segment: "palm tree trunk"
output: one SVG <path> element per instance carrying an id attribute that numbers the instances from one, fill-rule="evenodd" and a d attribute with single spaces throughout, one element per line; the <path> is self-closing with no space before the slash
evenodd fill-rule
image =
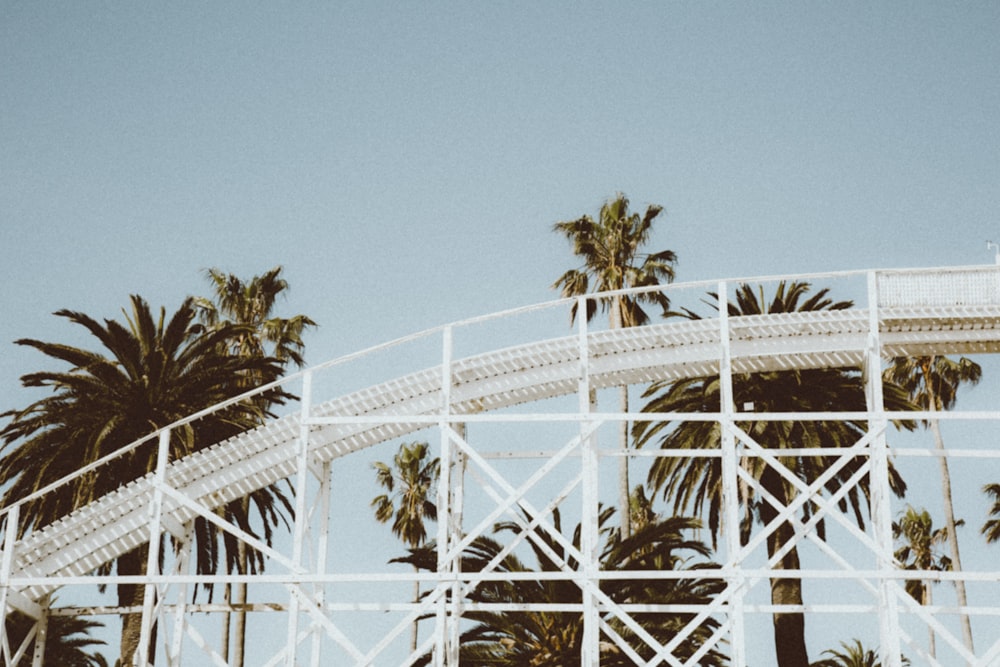
<path id="1" fill-rule="evenodd" d="M 618 481 L 619 485 L 619 506 L 621 514 L 620 536 L 623 541 L 632 535 L 629 470 L 629 460 L 628 453 L 630 441 L 628 420 L 623 419 L 620 424 L 619 437 L 619 448 L 622 455 L 619 461 Z M 615 296 L 612 301 L 610 327 L 614 329 L 623 328 L 622 296 Z M 620 387 L 619 406 L 623 414 L 628 412 L 629 404 L 628 385 Z"/>
<path id="2" fill-rule="evenodd" d="M 930 657 L 936 659 L 936 638 L 934 630 L 932 626 L 928 625 L 928 631 L 929 635 L 928 640 L 928 650 Z M 922 605 L 927 606 L 931 606 L 933 602 L 932 597 L 932 591 L 931 586 L 932 582 L 926 581 L 924 584 L 924 589 Z"/>
<path id="3" fill-rule="evenodd" d="M 938 420 L 932 419 L 927 422 L 932 432 L 936 450 L 937 450 L 942 482 L 942 498 L 952 562 L 952 570 L 958 572 L 962 571 L 954 510 L 949 468 Z M 939 411 L 942 407 L 940 403 L 939 394 L 935 388 L 934 375 L 931 368 L 935 357 L 923 357 L 921 363 L 921 371 L 927 396 L 927 410 L 931 412 Z M 971 652 L 974 652 L 971 625 L 967 614 L 961 613 L 960 619 L 965 647 Z M 958 605 L 964 608 L 967 604 L 966 591 L 964 581 L 956 578 L 955 585 Z"/>
<path id="4" fill-rule="evenodd" d="M 220 654 L 224 662 L 229 663 L 230 635 L 230 631 L 232 612 L 227 610 L 223 615 L 220 644 Z M 228 608 L 232 601 L 232 584 L 226 583 L 224 587 L 223 600 L 225 604 Z"/>
<path id="5" fill-rule="evenodd" d="M 123 614 L 120 642 L 120 663 L 124 666 L 134 665 L 140 640 L 142 623 L 142 613 Z M 148 549 L 148 545 L 144 545 L 123 555 L 117 560 L 116 567 L 119 576 L 131 576 L 145 574 Z M 145 586 L 133 584 L 119 584 L 117 588 L 118 606 L 142 607 L 144 602 Z M 154 618 L 150 639 L 147 661 L 149 665 L 154 664 L 156 639 L 156 627 Z"/>
<path id="6" fill-rule="evenodd" d="M 235 603 L 237 610 L 234 615 L 233 632 L 235 643 L 233 650 L 233 660 L 231 664 L 235 667 L 243 667 L 244 661 L 246 630 L 246 616 L 245 605 L 247 601 L 247 582 L 240 582 L 235 585 L 234 590 Z M 248 557 L 246 543 L 240 540 L 238 544 L 238 569 L 240 574 L 246 574 L 248 570 Z M 248 504 L 248 499 L 244 501 Z"/>
<path id="7" fill-rule="evenodd" d="M 231 607 L 224 615 L 221 641 L 222 655 L 223 659 L 234 667 L 243 667 L 244 663 L 246 628 L 246 612 L 244 606 L 247 600 L 247 585 L 244 581 L 234 584 L 226 583 L 224 591 L 224 602 Z M 237 574 L 246 574 L 248 570 L 248 554 L 245 542 L 239 541 L 237 547 Z M 249 505 L 249 497 L 243 499 L 244 511 L 248 511 Z M 229 659 L 231 642 L 233 657 L 231 663 Z"/>
<path id="8" fill-rule="evenodd" d="M 935 447 L 940 454 L 938 458 L 941 472 L 943 504 L 944 512 L 952 563 L 952 570 L 956 572 L 962 572 L 953 502 L 949 469 L 939 424 L 938 420 L 930 420 L 929 425 L 934 437 Z M 974 647 L 970 619 L 966 613 L 961 613 L 960 618 L 964 643 L 969 652 L 974 652 Z M 955 579 L 955 584 L 958 606 L 963 607 L 967 606 L 967 600 L 965 582 L 960 579 Z M 930 402 L 930 411 L 937 411 L 937 399 L 932 394 Z"/>
<path id="9" fill-rule="evenodd" d="M 622 454 L 619 464 L 619 489 L 621 513 L 621 536 L 622 540 L 629 538 L 632 534 L 629 468 L 630 461 L 628 455 L 630 442 L 629 435 L 629 424 L 628 420 L 623 420 L 620 425 L 619 437 Z M 629 400 L 628 387 L 623 385 L 620 389 L 620 410 L 623 414 L 629 411 Z"/>
<path id="10" fill-rule="evenodd" d="M 418 621 L 414 620 L 411 633 L 411 654 L 416 652 L 418 644 Z M 414 602 L 419 602 L 420 596 L 420 581 L 415 579 L 413 584 L 414 592 Z M 413 567 L 415 573 L 419 573 L 419 568 L 415 565 Z"/>
<path id="11" fill-rule="evenodd" d="M 772 615 L 777 667 L 810 667 L 805 641 L 805 615 L 801 612 L 776 612 Z M 771 579 L 771 602 L 775 605 L 803 605 L 801 578 L 776 577 Z M 794 529 L 791 524 L 784 522 L 766 538 L 769 559 L 794 537 Z M 761 477 L 761 485 L 783 505 L 787 505 L 787 498 L 781 476 L 771 468 L 767 468 Z M 800 570 L 800 561 L 796 547 L 792 547 L 773 567 L 774 570 Z M 766 501 L 760 509 L 761 518 L 765 526 L 772 522 L 779 512 Z"/>

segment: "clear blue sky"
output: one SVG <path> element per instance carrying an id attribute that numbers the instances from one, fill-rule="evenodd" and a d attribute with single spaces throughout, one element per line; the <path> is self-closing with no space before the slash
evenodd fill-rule
<path id="1" fill-rule="evenodd" d="M 312 364 L 439 323 L 555 297 L 548 285 L 575 261 L 551 224 L 597 210 L 604 198 L 623 190 L 638 210 L 657 202 L 666 210 L 651 246 L 679 253 L 678 280 L 865 268 L 992 263 L 985 241 L 1000 238 L 1000 4 L 993 2 L 805 2 L 474 3 L 0 2 L 0 313 L 0 410 L 23 406 L 27 400 L 16 379 L 45 360 L 10 343 L 19 336 L 82 343 L 73 329 L 50 315 L 61 307 L 116 318 L 132 292 L 173 311 L 185 295 L 206 291 L 201 271 L 212 266 L 248 277 L 281 263 L 292 286 L 285 313 L 305 312 L 322 325 L 307 341 Z"/>
<path id="2" fill-rule="evenodd" d="M 995 3 L 638 3 L 615 7 L 586 3 L 206 3 L 16 2 L 0 2 L 0 252 L 4 276 L 0 344 L 24 336 L 58 339 L 64 329 L 49 313 L 65 306 L 99 316 L 116 316 L 132 292 L 174 309 L 184 295 L 205 291 L 201 270 L 211 266 L 249 276 L 281 263 L 293 287 L 288 312 L 306 312 L 323 325 L 310 341 L 309 361 L 317 362 L 369 343 L 450 320 L 551 298 L 550 283 L 573 263 L 567 244 L 549 231 L 553 222 L 592 213 L 615 191 L 627 192 L 636 209 L 655 202 L 667 211 L 652 245 L 679 253 L 678 280 L 859 268 L 989 263 L 984 241 L 1000 234 L 1000 7 Z M 37 364 L 32 356 L 9 347 L 0 356 L 0 404 L 17 404 L 16 377 Z"/>

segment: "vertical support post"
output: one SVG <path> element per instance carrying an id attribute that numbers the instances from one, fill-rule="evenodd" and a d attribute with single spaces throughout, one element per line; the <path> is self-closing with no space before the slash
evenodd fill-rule
<path id="1" fill-rule="evenodd" d="M 450 570 L 454 578 L 451 587 L 451 606 L 449 616 L 449 629 L 447 641 L 447 665 L 459 665 L 461 638 L 461 619 L 463 611 L 463 587 L 460 580 L 461 566 L 461 554 L 455 551 L 463 536 L 464 482 L 465 467 L 467 462 L 467 455 L 459 447 L 451 447 L 452 457 L 447 466 L 452 469 L 449 473 L 449 532 L 448 549 L 456 554 L 450 564 Z M 463 441 L 467 441 L 467 425 L 463 422 L 456 424 L 456 431 Z"/>
<path id="2" fill-rule="evenodd" d="M 451 519 L 450 493 L 451 483 L 451 465 L 453 445 L 450 433 L 451 394 L 452 384 L 453 328 L 447 325 L 442 333 L 441 396 L 439 430 L 441 435 L 439 456 L 440 470 L 437 493 L 437 520 L 438 524 L 437 547 L 437 572 L 439 577 L 452 569 L 447 557 L 450 545 L 449 530 Z M 434 642 L 434 664 L 439 667 L 457 665 L 457 654 L 452 657 L 451 634 L 451 625 L 448 613 L 448 596 L 441 595 L 437 603 Z"/>
<path id="3" fill-rule="evenodd" d="M 895 569 L 893 558 L 892 518 L 891 514 L 888 451 L 886 436 L 887 420 L 884 415 L 877 277 L 876 272 L 868 272 L 868 292 L 869 328 L 864 370 L 863 374 L 867 407 L 870 413 L 868 428 L 876 434 L 870 443 L 871 459 L 870 488 L 871 498 L 871 515 L 876 547 L 876 563 L 879 574 L 879 624 L 882 663 L 888 667 L 901 667 L 901 652 L 897 598 L 894 592 L 895 585 L 892 575 Z"/>
<path id="4" fill-rule="evenodd" d="M 153 577 L 159 574 L 159 555 L 161 539 L 161 525 L 163 498 L 163 488 L 166 484 L 165 476 L 168 461 L 171 429 L 163 429 L 159 435 L 153 499 L 149 514 L 149 537 L 146 570 L 146 578 Z M 135 664 L 147 665 L 152 637 L 152 629 L 155 624 L 154 610 L 157 587 L 148 579 L 144 585 L 143 606 L 139 644 L 133 660 Z"/>
<path id="5" fill-rule="evenodd" d="M 329 535 L 329 522 L 331 499 L 330 500 L 332 468 L 330 461 L 323 461 L 319 490 L 320 510 L 320 515 L 317 519 L 319 531 L 317 539 L 316 574 L 324 574 L 326 570 Z M 321 661 L 322 634 L 317 632 L 313 634 L 310 667 L 320 667 Z M 318 583 L 315 592 L 317 605 L 322 609 L 325 602 L 325 587 L 324 583 Z"/>
<path id="6" fill-rule="evenodd" d="M 36 623 L 36 632 L 34 641 L 32 661 L 32 667 L 44 667 L 45 653 L 50 619 L 49 612 L 51 601 L 50 595 L 46 595 L 44 599 L 40 601 L 41 614 Z"/>
<path id="7" fill-rule="evenodd" d="M 446 429 L 442 423 L 439 459 L 441 463 L 437 495 L 437 520 L 438 524 L 437 545 L 437 571 L 439 575 L 448 570 L 447 555 L 449 542 L 448 535 L 449 500 L 447 489 L 450 482 L 450 467 L 447 463 L 450 458 L 451 443 Z M 449 664 L 449 625 L 448 621 L 447 596 L 441 595 L 437 601 L 433 634 L 434 657 L 433 664 L 437 667 L 444 667 Z M 414 591 L 420 585 L 415 582 Z"/>
<path id="8" fill-rule="evenodd" d="M 719 371 L 721 424 L 723 517 L 727 555 L 725 569 L 729 571 L 727 579 L 730 590 L 731 664 L 735 667 L 743 667 L 747 664 L 744 613 L 743 607 L 744 583 L 740 553 L 742 548 L 739 532 L 739 512 L 740 502 L 737 470 L 739 465 L 735 429 L 735 400 L 733 391 L 727 283 L 721 280 L 718 287 L 719 303 L 720 353 L 720 364 Z"/>
<path id="9" fill-rule="evenodd" d="M 300 403 L 300 412 L 295 487 L 296 501 L 293 536 L 292 560 L 295 566 L 301 565 L 303 548 L 308 520 L 308 514 L 306 508 L 306 497 L 308 477 L 309 420 L 311 412 L 312 388 L 312 371 L 306 371 L 303 375 L 303 388 Z M 296 662 L 299 608 L 300 606 L 299 597 L 293 593 L 290 597 L 289 605 L 288 630 L 285 658 L 286 667 L 296 667 Z"/>
<path id="10" fill-rule="evenodd" d="M 9 584 L 15 546 L 19 530 L 19 517 L 21 505 L 16 504 L 7 512 L 4 536 L 3 551 L 0 557 L 0 660 L 5 664 L 11 664 L 11 652 L 9 638 L 7 634 L 8 598 Z"/>
<path id="11" fill-rule="evenodd" d="M 598 667 L 600 663 L 600 622 L 598 602 L 590 588 L 599 586 L 599 488 L 599 459 L 596 433 L 592 432 L 581 441 L 582 487 L 581 529 L 581 551 L 583 558 L 578 575 L 583 577 L 589 586 L 582 587 L 583 619 L 583 638 L 581 648 L 581 666 L 586 667 Z M 579 425 L 581 437 L 591 429 L 590 419 L 597 399 L 590 382 L 589 352 L 586 296 L 580 296 L 577 301 L 578 349 L 580 364 L 578 383 L 578 399 Z M 627 513 L 630 508 L 624 507 L 620 510 Z"/>
<path id="12" fill-rule="evenodd" d="M 174 612 L 174 628 L 167 658 L 167 667 L 181 667 L 181 654 L 185 621 L 185 611 L 187 587 L 187 583 L 183 582 L 178 585 L 176 608 Z M 190 572 L 190 554 L 194 537 L 194 521 L 189 521 L 184 526 L 184 538 L 177 551 L 177 562 L 175 570 L 178 574 L 186 571 Z"/>

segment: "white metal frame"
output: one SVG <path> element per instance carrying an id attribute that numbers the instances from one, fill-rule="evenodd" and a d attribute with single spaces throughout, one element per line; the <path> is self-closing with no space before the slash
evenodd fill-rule
<path id="1" fill-rule="evenodd" d="M 51 605 L 59 590 L 84 591 L 125 581 L 146 585 L 139 656 L 144 656 L 158 622 L 164 664 L 226 664 L 200 630 L 201 618 L 230 610 L 230 605 L 189 602 L 192 585 L 246 581 L 262 587 L 271 598 L 248 605 L 249 613 L 274 613 L 285 622 L 283 647 L 268 655 L 254 655 L 251 665 L 325 665 L 332 645 L 347 665 L 410 664 L 429 651 L 435 665 L 458 665 L 463 613 L 483 606 L 465 597 L 478 583 L 501 575 L 460 571 L 461 550 L 500 519 L 519 522 L 524 532 L 507 549 L 543 531 L 580 565 L 555 574 L 580 586 L 579 603 L 520 607 L 583 614 L 582 665 L 599 666 L 602 642 L 616 645 L 639 665 L 693 665 L 713 647 L 726 652 L 735 666 L 748 664 L 748 617 L 774 611 L 751 596 L 773 573 L 767 564 L 754 566 L 767 535 L 785 521 L 798 527 L 791 546 L 809 544 L 838 567 L 788 572 L 807 581 L 849 581 L 871 594 L 868 603 L 810 602 L 802 608 L 806 614 L 868 614 L 877 621 L 883 665 L 898 667 L 903 652 L 916 664 L 940 665 L 905 628 L 901 616 L 915 618 L 934 629 L 944 646 L 968 665 L 1000 665 L 1000 630 L 980 635 L 975 652 L 966 648 L 949 619 L 959 612 L 990 620 L 1000 616 L 1000 605 L 922 608 L 904 592 L 904 579 L 919 576 L 940 581 L 962 578 L 972 586 L 1000 584 L 1000 567 L 990 571 L 902 573 L 893 558 L 892 503 L 888 475 L 890 456 L 934 456 L 932 449 L 893 450 L 885 437 L 894 415 L 882 405 L 881 372 L 885 359 L 908 355 L 1000 352 L 1000 268 L 994 266 L 796 276 L 797 281 L 864 280 L 863 307 L 842 311 L 731 318 L 724 308 L 714 320 L 672 321 L 624 331 L 593 328 L 581 317 L 573 336 L 544 337 L 458 359 L 455 341 L 472 327 L 545 311 L 586 313 L 587 296 L 456 323 L 308 369 L 281 382 L 300 393 L 299 411 L 183 460 L 168 460 L 170 430 L 206 414 L 195 415 L 155 434 L 158 451 L 156 471 L 44 529 L 15 540 L 25 499 L 1 511 L 5 531 L 0 556 L 0 610 L 24 612 L 37 620 L 32 636 L 43 637 L 51 615 L 100 614 L 113 618 L 123 610 L 109 605 Z M 694 454 L 721 457 L 723 474 L 723 535 L 716 569 L 699 573 L 725 581 L 725 590 L 707 607 L 618 605 L 601 590 L 599 580 L 620 575 L 600 571 L 597 517 L 601 497 L 601 460 L 681 455 L 676 452 L 621 452 L 597 439 L 601 427 L 637 416 L 599 410 L 594 397 L 604 388 L 719 373 L 723 403 L 718 413 L 643 415 L 644 419 L 718 421 L 723 433 L 721 449 Z M 441 471 L 438 493 L 438 569 L 436 573 L 330 572 L 328 565 L 333 465 L 339 459 L 376 444 L 426 429 L 437 432 Z M 849 366 L 865 369 L 867 412 L 756 414 L 754 419 L 864 419 L 870 430 L 819 480 L 806 486 L 737 425 L 739 410 L 733 404 L 732 375 L 755 370 Z M 296 518 L 287 547 L 270 547 L 216 515 L 213 508 L 281 479 L 290 479 L 296 491 Z M 341 395 L 316 395 L 318 378 L 411 341 L 441 336 L 439 364 Z M 260 575 L 193 576 L 189 571 L 193 519 L 199 515 L 266 555 L 267 571 Z M 740 485 L 766 499 L 766 491 L 739 466 L 741 457 L 763 457 L 800 491 L 769 526 L 760 527 L 745 546 L 738 536 Z M 576 435 L 552 452 L 525 446 L 503 454 L 480 452 L 466 428 L 504 424 L 576 424 Z M 695 613 L 688 633 L 710 616 L 722 624 L 712 640 L 685 663 L 672 654 L 686 633 L 661 646 L 634 618 L 650 611 Z M 871 476 L 871 524 L 864 532 L 835 507 L 851 485 L 829 498 L 822 494 L 823 482 L 855 457 L 865 462 L 851 484 Z M 342 583 L 415 581 L 424 584 L 423 600 L 340 600 L 329 591 Z M 397 612 L 400 621 L 374 645 L 361 645 L 335 612 Z M 145 577 L 95 576 L 95 568 L 144 542 L 150 545 Z M 866 549 L 868 566 L 846 557 L 816 536 L 819 519 L 826 518 Z M 583 537 L 579 551 L 553 525 L 552 512 L 577 497 Z M 0 654 L 4 663 L 43 665 L 42 641 L 32 656 L 0 632 Z M 766 278 L 659 287 L 673 295 L 685 289 L 726 295 L 738 283 L 774 282 Z M 496 458 L 536 458 L 536 470 L 521 481 L 507 480 Z M 613 629 L 612 620 L 624 624 L 651 647 L 656 657 L 645 662 Z M 419 617 L 430 631 L 415 652 L 398 652 L 408 627 Z M 493 508 L 475 519 L 465 512 L 470 477 Z M 546 399 L 576 394 L 574 410 L 533 412 L 527 406 Z M 935 414 L 935 418 L 998 423 L 1000 410 Z M 978 449 L 948 452 L 994 465 L 1000 453 Z M 568 465 L 576 470 L 560 488 L 547 486 L 552 471 Z M 156 554 L 168 538 L 173 553 L 161 573 Z M 807 522 L 798 511 L 807 501 L 818 508 Z M 110 456 L 81 470 L 78 475 L 114 462 Z M 649 572 L 648 579 L 677 577 L 679 573 Z"/>

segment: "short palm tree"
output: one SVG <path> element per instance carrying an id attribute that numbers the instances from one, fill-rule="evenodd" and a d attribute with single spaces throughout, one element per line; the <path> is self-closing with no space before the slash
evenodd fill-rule
<path id="1" fill-rule="evenodd" d="M 134 295 L 124 324 L 110 319 L 102 323 L 80 312 L 61 310 L 56 315 L 84 328 L 104 349 L 100 352 L 30 339 L 15 341 L 69 366 L 69 370 L 31 373 L 20 378 L 24 386 L 49 389 L 51 393 L 22 409 L 5 413 L 11 420 L 0 432 L 3 453 L 0 462 L 0 484 L 5 490 L 1 501 L 6 506 L 74 472 L 79 467 L 110 454 L 178 420 L 238 395 L 247 389 L 245 378 L 250 375 L 265 383 L 277 379 L 283 370 L 280 362 L 270 357 L 242 358 L 222 353 L 225 342 L 239 335 L 241 329 L 230 325 L 209 331 L 195 322 L 196 314 L 192 301 L 188 298 L 168 320 L 162 308 L 157 318 L 142 298 Z M 46 495 L 25 504 L 21 515 L 28 518 L 18 531 L 40 528 L 154 469 L 157 451 L 147 443 L 103 467 L 63 485 Z M 170 457 L 182 457 L 259 424 L 268 409 L 288 397 L 281 390 L 268 390 L 260 400 L 239 402 L 172 431 Z M 198 572 L 211 573 L 215 565 L 205 556 L 217 539 L 215 530 L 205 520 L 196 520 Z M 141 619 L 139 614 L 125 614 L 122 627 L 121 662 L 129 665 L 138 644 Z M 146 545 L 118 557 L 115 565 L 119 575 L 142 575 L 147 561 Z M 142 605 L 143 586 L 124 584 L 118 587 L 119 606 Z"/>
<path id="2" fill-rule="evenodd" d="M 702 528 L 700 520 L 687 517 L 662 517 L 648 511 L 632 536 L 622 541 L 617 533 L 611 533 L 601 557 L 602 571 L 690 571 L 690 578 L 658 581 L 642 577 L 632 580 L 615 580 L 602 582 L 602 590 L 617 603 L 708 605 L 725 587 L 720 579 L 698 577 L 698 571 L 718 566 L 709 562 L 710 549 L 700 541 L 686 537 Z M 636 619 L 642 628 L 663 645 L 668 643 L 687 627 L 694 617 L 693 612 L 637 614 Z M 673 656 L 682 661 L 687 660 L 709 640 L 719 627 L 717 620 L 709 619 L 702 622 L 673 652 Z M 617 620 L 612 625 L 637 651 L 644 660 L 651 660 L 654 654 L 652 649 L 636 638 L 630 629 Z M 726 656 L 717 649 L 711 649 L 699 659 L 698 665 L 709 666 L 729 664 Z M 622 667 L 634 664 L 614 646 L 608 656 L 607 664 Z"/>
<path id="3" fill-rule="evenodd" d="M 949 410 L 954 407 L 959 387 L 964 384 L 978 384 L 983 371 L 979 365 L 964 356 L 957 361 L 944 356 L 896 357 L 884 372 L 885 378 L 903 387 L 919 409 L 931 412 Z M 942 485 L 942 498 L 952 566 L 955 571 L 962 571 L 957 529 L 958 523 L 955 518 L 949 467 L 938 419 L 930 419 L 923 422 L 932 432 L 936 449 L 940 454 L 938 458 Z M 969 615 L 962 613 L 960 617 L 964 643 L 970 651 L 974 651 L 973 637 Z M 965 607 L 967 603 L 965 582 L 959 578 L 954 581 L 959 606 Z"/>
<path id="4" fill-rule="evenodd" d="M 951 569 L 951 559 L 937 551 L 937 547 L 947 541 L 947 528 L 934 529 L 928 510 L 917 510 L 909 506 L 892 526 L 894 538 L 901 543 L 894 555 L 903 569 L 925 571 L 946 571 Z M 907 580 L 905 585 L 908 593 L 923 606 L 932 605 L 932 590 L 931 583 L 924 579 Z M 936 637 L 932 627 L 928 627 L 929 637 L 929 656 L 936 657 Z"/>
<path id="5" fill-rule="evenodd" d="M 631 525 L 634 531 L 640 530 L 651 523 L 660 519 L 659 515 L 653 510 L 653 499 L 647 496 L 645 486 L 636 484 L 630 497 Z"/>
<path id="6" fill-rule="evenodd" d="M 986 537 L 988 543 L 992 543 L 1000 541 L 1000 484 L 993 483 L 984 486 L 983 491 L 992 498 L 993 503 L 989 513 L 992 518 L 988 519 L 984 524 L 981 530 L 982 534 Z"/>
<path id="7" fill-rule="evenodd" d="M 865 394 L 860 371 L 852 368 L 823 368 L 789 371 L 769 371 L 732 376 L 734 405 L 752 404 L 756 412 L 866 411 Z M 853 446 L 867 431 L 866 421 L 754 421 L 750 413 L 736 425 L 763 447 L 775 450 L 778 461 L 807 485 L 821 476 L 837 460 L 831 457 L 782 455 L 780 449 L 835 449 Z M 673 503 L 673 512 L 706 514 L 713 539 L 717 539 L 722 513 L 722 463 L 718 457 L 657 457 L 649 470 L 648 485 Z M 845 309 L 852 304 L 848 301 L 833 302 L 825 288 L 809 296 L 809 283 L 781 283 L 770 301 L 746 284 L 737 289 L 735 302 L 727 304 L 729 317 Z M 746 542 L 756 519 L 768 526 L 799 492 L 773 467 L 759 457 L 745 457 L 740 465 L 775 502 L 767 501 L 749 485 L 741 485 L 742 522 L 741 537 Z M 718 375 L 652 384 L 644 395 L 649 400 L 642 411 L 687 413 L 718 412 L 722 408 Z M 682 421 L 678 422 L 640 422 L 636 424 L 637 447 L 656 444 L 664 450 L 719 450 L 722 436 L 717 421 Z M 804 631 L 804 615 L 797 612 L 774 612 L 774 641 L 780 667 L 808 667 Z M 772 568 L 776 570 L 796 570 L 800 567 L 797 546 L 788 546 L 796 531 L 793 523 L 786 521 L 772 530 L 765 541 L 769 560 L 784 551 Z M 771 580 L 771 598 L 774 605 L 802 605 L 801 579 L 779 575 Z M 869 494 L 867 475 L 840 500 L 840 511 L 851 512 L 858 524 L 864 526 L 863 511 Z M 863 464 L 854 457 L 824 484 L 826 492 L 836 494 Z M 886 405 L 893 409 L 906 409 L 910 405 L 900 388 L 886 384 Z M 901 496 L 906 485 L 892 468 L 890 486 Z M 808 519 L 814 506 L 807 502 L 802 507 L 803 519 Z M 709 294 L 718 309 L 719 295 Z M 818 526 L 821 537 L 825 526 L 821 521 Z M 688 317 L 698 319 L 698 315 L 688 312 Z"/>
<path id="8" fill-rule="evenodd" d="M 600 532 L 606 537 L 599 560 L 603 571 L 690 570 L 691 578 L 650 581 L 641 576 L 634 579 L 608 578 L 601 582 L 601 590 L 617 604 L 709 604 L 722 587 L 718 579 L 698 577 L 699 568 L 708 566 L 709 549 L 702 543 L 684 536 L 701 524 L 692 518 L 656 518 L 622 541 L 619 532 L 606 527 L 615 510 L 608 508 L 599 512 Z M 537 610 L 507 611 L 468 610 L 462 618 L 474 624 L 460 636 L 460 663 L 473 667 L 572 667 L 580 664 L 583 638 L 583 617 L 581 613 Z M 536 529 L 528 542 L 537 565 L 532 569 L 494 537 L 479 536 L 463 551 L 461 572 L 483 571 L 489 563 L 496 563 L 492 571 L 520 575 L 533 572 L 555 573 L 580 565 L 549 533 Z M 580 604 L 581 590 L 575 583 L 557 578 L 529 579 L 517 578 L 483 581 L 465 595 L 470 602 L 524 605 L 535 604 Z M 634 616 L 645 631 L 662 644 L 669 642 L 689 623 L 695 614 L 687 613 L 639 613 Z M 689 658 L 712 636 L 719 624 L 709 618 L 673 650 L 673 656 L 681 660 Z M 624 667 L 635 664 L 613 641 L 601 641 L 601 666 Z M 610 625 L 643 659 L 652 660 L 653 650 L 616 618 Z M 436 553 L 431 543 L 398 560 L 432 572 L 436 569 Z M 725 656 L 715 649 L 702 656 L 700 664 L 709 667 L 726 664 Z M 521 523 L 503 522 L 495 526 L 495 534 L 522 534 Z M 581 529 L 578 524 L 571 541 L 576 549 L 580 547 Z M 558 510 L 553 517 L 555 530 L 561 530 Z M 426 655 L 417 665 L 428 665 L 432 656 Z"/>
<path id="9" fill-rule="evenodd" d="M 102 654 L 95 652 L 95 648 L 106 643 L 89 635 L 91 631 L 104 625 L 98 622 L 71 616 L 51 616 L 48 621 L 44 651 L 44 663 L 64 667 L 107 667 L 107 662 Z M 12 647 L 20 646 L 34 625 L 34 620 L 17 612 L 7 615 L 6 624 L 7 639 Z M 29 643 L 26 655 L 31 656 L 34 651 L 34 638 Z M 0 667 L 6 667 L 7 663 L 3 655 L 0 655 Z"/>
<path id="10" fill-rule="evenodd" d="M 881 667 L 882 663 L 874 651 L 865 648 L 860 640 L 855 639 L 852 643 L 841 642 L 842 650 L 829 649 L 823 652 L 828 658 L 812 663 L 811 667 Z M 904 666 L 911 664 L 904 656 L 901 661 Z"/>
<path id="11" fill-rule="evenodd" d="M 440 472 L 440 461 L 438 457 L 430 458 L 429 444 L 421 442 L 402 443 L 391 465 L 380 461 L 373 464 L 376 474 L 376 482 L 387 492 L 376 497 L 370 502 L 380 523 L 392 522 L 392 533 L 411 548 L 418 548 L 427 541 L 426 520 L 436 521 L 437 509 L 433 499 Z M 415 621 L 411 637 L 411 650 L 416 650 L 418 626 Z M 414 601 L 418 601 L 420 596 L 419 581 L 414 580 Z"/>
<path id="12" fill-rule="evenodd" d="M 650 205 L 642 216 L 629 212 L 629 201 L 623 193 L 603 203 L 597 221 L 586 215 L 574 220 L 557 222 L 553 229 L 571 241 L 573 253 L 583 260 L 582 266 L 565 272 L 553 285 L 565 297 L 581 296 L 591 292 L 600 292 L 652 286 L 673 281 L 676 255 L 671 249 L 646 254 L 643 249 L 650 239 L 654 222 L 662 211 L 662 206 Z M 650 319 L 640 305 L 643 301 L 659 305 L 665 315 L 669 308 L 669 299 L 662 291 L 649 291 L 634 296 L 617 295 L 609 299 L 587 301 L 586 317 L 589 322 L 600 308 L 609 310 L 611 328 L 639 326 Z M 630 513 L 624 510 L 629 504 L 628 457 L 622 456 L 619 471 L 619 497 L 622 537 L 630 535 Z M 629 447 L 629 426 L 626 420 L 621 426 L 620 445 L 623 454 Z M 620 407 L 623 414 L 628 412 L 628 386 L 620 388 Z M 571 313 L 574 319 L 577 313 L 575 304 Z"/>
<path id="13" fill-rule="evenodd" d="M 238 335 L 224 342 L 223 349 L 230 355 L 246 358 L 276 358 L 284 367 L 290 363 L 300 367 L 304 364 L 304 349 L 303 332 L 317 324 L 310 318 L 301 314 L 286 318 L 273 315 L 278 299 L 289 290 L 288 282 L 281 277 L 282 267 L 278 266 L 247 281 L 214 268 L 205 272 L 213 290 L 212 298 L 198 297 L 193 300 L 201 322 L 211 330 L 237 325 Z M 232 502 L 222 510 L 228 520 L 247 528 L 251 511 L 251 504 L 255 505 L 266 529 L 280 522 L 287 524 L 287 517 L 291 515 L 291 504 L 281 485 L 273 484 L 246 497 Z M 227 571 L 242 574 L 263 570 L 263 558 L 259 553 L 248 550 L 244 542 L 225 532 L 222 536 Z M 246 612 L 239 608 L 231 629 L 234 636 L 232 664 L 241 667 L 244 663 Z M 235 592 L 227 583 L 224 597 L 239 607 L 246 603 L 247 587 L 245 581 L 235 585 Z M 221 641 L 222 657 L 229 661 L 230 635 L 230 616 L 227 612 Z M 247 375 L 246 382 L 248 387 L 259 384 L 263 378 Z"/>

